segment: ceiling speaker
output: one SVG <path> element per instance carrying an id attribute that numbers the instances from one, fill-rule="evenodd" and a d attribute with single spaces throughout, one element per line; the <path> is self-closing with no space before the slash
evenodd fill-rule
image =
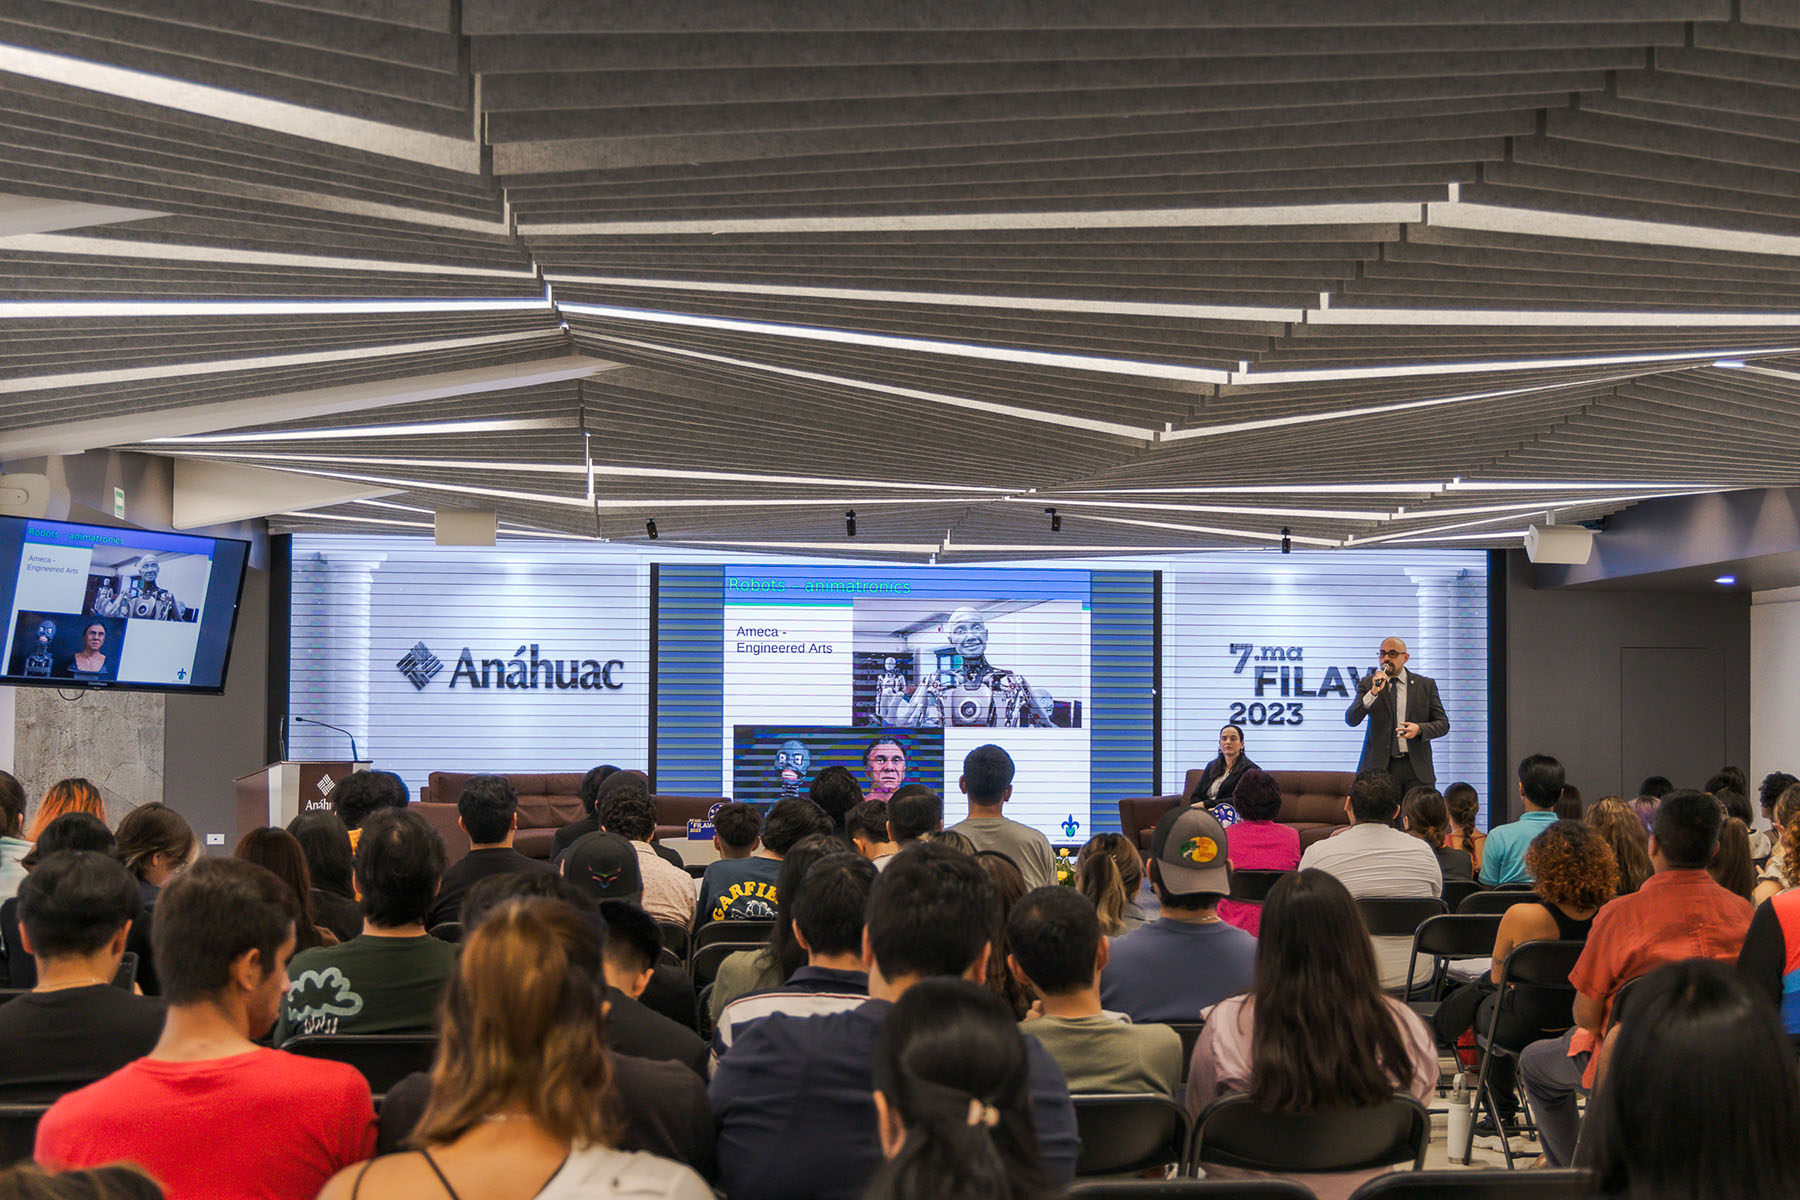
<path id="1" fill-rule="evenodd" d="M 47 476 L 40 474 L 0 474 L 0 514 L 41 519 L 47 515 L 51 493 L 50 481 Z"/>
<path id="2" fill-rule="evenodd" d="M 1578 525 L 1531 525 L 1526 533 L 1525 548 L 1529 560 L 1534 563 L 1576 565 L 1585 564 L 1590 558 L 1593 546 L 1594 535 L 1591 530 Z"/>

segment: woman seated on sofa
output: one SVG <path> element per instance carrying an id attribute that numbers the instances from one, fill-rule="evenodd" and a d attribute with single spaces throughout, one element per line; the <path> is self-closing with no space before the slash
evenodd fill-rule
<path id="1" fill-rule="evenodd" d="M 1210 809 L 1222 801 L 1231 800 L 1245 772 L 1258 768 L 1244 753 L 1244 738 L 1242 728 L 1233 724 L 1226 724 L 1219 732 L 1219 755 L 1207 765 L 1194 789 L 1186 798 L 1187 804 L 1199 803 Z"/>

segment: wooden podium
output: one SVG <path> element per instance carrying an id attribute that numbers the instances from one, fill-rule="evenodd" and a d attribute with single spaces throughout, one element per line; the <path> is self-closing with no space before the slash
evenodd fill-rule
<path id="1" fill-rule="evenodd" d="M 235 779 L 237 834 L 239 838 L 251 830 L 265 826 L 284 827 L 303 811 L 329 810 L 328 796 L 334 784 L 353 772 L 368 769 L 371 763 L 346 761 L 304 762 L 283 761 Z"/>

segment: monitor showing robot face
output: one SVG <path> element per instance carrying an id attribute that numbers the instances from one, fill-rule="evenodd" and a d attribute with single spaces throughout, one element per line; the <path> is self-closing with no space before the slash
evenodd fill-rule
<path id="1" fill-rule="evenodd" d="M 999 744 L 1013 756 L 1017 773 L 1008 815 L 1065 842 L 1088 827 L 1090 813 L 1089 727 L 1091 581 L 1089 572 L 963 568 L 729 567 L 725 568 L 725 735 L 748 728 L 838 730 L 834 744 L 855 748 L 857 760 L 849 763 L 867 796 L 885 797 L 902 781 L 924 783 L 945 795 L 947 820 L 958 820 L 967 807 L 957 786 L 963 756 L 980 744 Z M 742 736 L 726 747 L 728 787 L 749 785 Z M 777 742 L 768 751 L 791 775 L 794 763 Z M 931 745 L 931 765 L 919 761 L 918 747 Z"/>
<path id="2" fill-rule="evenodd" d="M 0 682 L 51 686 L 218 692 L 223 687 L 249 546 L 244 541 L 21 518 L 0 517 L 0 608 L 7 616 L 0 653 Z"/>

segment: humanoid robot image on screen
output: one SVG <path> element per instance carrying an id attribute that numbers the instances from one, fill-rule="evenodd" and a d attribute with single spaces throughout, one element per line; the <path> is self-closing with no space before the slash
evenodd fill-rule
<path id="1" fill-rule="evenodd" d="M 147 553 L 138 561 L 136 575 L 121 589 L 115 587 L 111 579 L 102 582 L 91 603 L 91 615 L 106 617 L 129 617 L 143 619 L 186 621 L 194 619 L 196 608 L 183 603 L 172 591 L 157 584 L 162 565 L 157 554 Z"/>
<path id="2" fill-rule="evenodd" d="M 950 654 L 939 653 L 939 669 L 929 672 L 910 696 L 901 695 L 893 706 L 892 725 L 937 727 L 950 726 L 1026 727 L 1052 725 L 1053 700 L 1043 689 L 1034 689 L 1024 675 L 996 665 L 988 659 L 989 629 L 981 614 L 971 606 L 957 607 L 942 626 Z"/>

